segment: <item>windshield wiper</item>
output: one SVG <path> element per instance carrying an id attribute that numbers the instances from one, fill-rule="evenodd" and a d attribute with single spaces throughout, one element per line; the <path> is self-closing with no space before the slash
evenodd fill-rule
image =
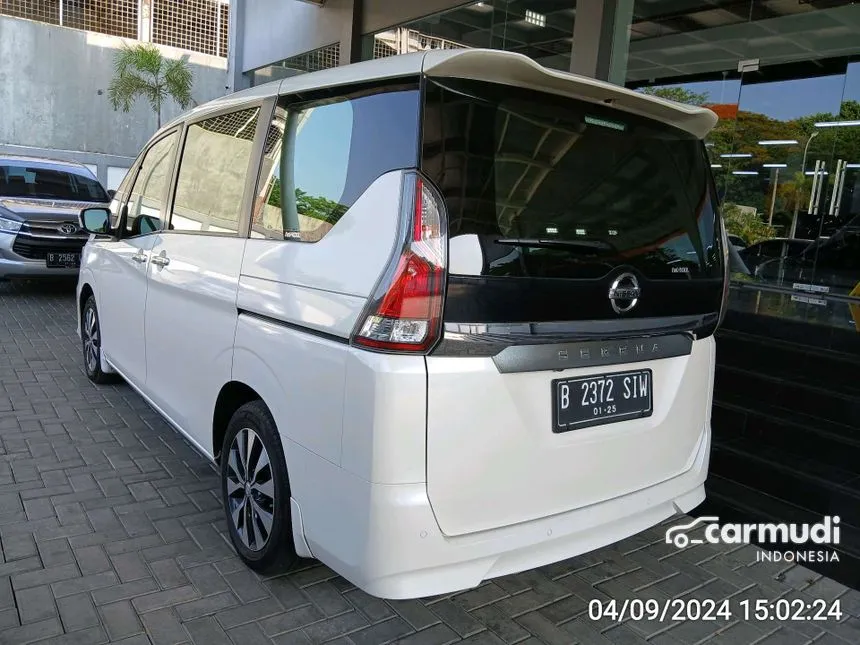
<path id="1" fill-rule="evenodd" d="M 615 247 L 611 244 L 605 241 L 591 240 L 566 240 L 550 239 L 528 238 L 501 238 L 495 240 L 495 244 L 505 245 L 544 248 L 556 248 L 579 249 L 586 251 L 615 251 Z"/>

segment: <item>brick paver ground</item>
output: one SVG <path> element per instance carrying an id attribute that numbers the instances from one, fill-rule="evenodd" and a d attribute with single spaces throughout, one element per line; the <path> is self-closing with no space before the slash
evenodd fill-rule
<path id="1" fill-rule="evenodd" d="M 0 285 L 0 644 L 57 643 L 88 645 L 116 641 L 127 645 L 321 643 L 372 645 L 395 641 L 427 645 L 447 643 L 710 643 L 860 643 L 860 594 L 797 566 L 754 564 L 755 547 L 731 549 L 701 545 L 678 551 L 663 542 L 664 527 L 658 527 L 616 545 L 551 566 L 494 580 L 463 594 L 410 601 L 387 602 L 365 595 L 326 567 L 312 562 L 294 574 L 263 579 L 242 566 L 226 540 L 215 471 L 127 386 L 95 387 L 84 376 L 75 331 L 73 285 Z M 586 613 L 590 599 L 677 598 L 711 599 L 841 598 L 844 615 L 841 622 L 714 621 L 592 621 Z"/>

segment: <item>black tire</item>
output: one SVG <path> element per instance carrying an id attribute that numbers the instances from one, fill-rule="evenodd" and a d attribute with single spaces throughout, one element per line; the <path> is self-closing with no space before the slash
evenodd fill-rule
<path id="1" fill-rule="evenodd" d="M 298 560 L 292 532 L 290 489 L 281 439 L 271 414 L 262 401 L 255 401 L 244 405 L 235 412 L 228 425 L 222 446 L 220 465 L 221 469 L 222 497 L 230 538 L 238 554 L 248 567 L 258 572 L 279 573 L 289 570 Z M 243 465 L 243 459 L 250 443 L 251 449 Z M 259 462 L 267 457 L 268 466 Z M 250 470 L 251 478 L 245 476 L 246 470 Z"/>
<path id="2" fill-rule="evenodd" d="M 90 295 L 85 303 L 81 315 L 81 326 L 82 354 L 86 374 L 91 381 L 97 384 L 107 384 L 116 381 L 115 375 L 103 372 L 101 365 L 101 332 L 98 312 L 94 296 Z"/>

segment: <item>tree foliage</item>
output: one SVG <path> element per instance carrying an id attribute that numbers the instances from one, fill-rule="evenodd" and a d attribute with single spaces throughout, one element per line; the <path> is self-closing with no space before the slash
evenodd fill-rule
<path id="1" fill-rule="evenodd" d="M 739 236 L 750 245 L 760 241 L 774 237 L 775 231 L 773 227 L 765 223 L 757 213 L 748 208 L 742 208 L 735 204 L 725 203 L 722 207 L 722 215 L 729 233 Z"/>
<path id="2" fill-rule="evenodd" d="M 310 195 L 300 188 L 296 188 L 296 211 L 301 215 L 333 224 L 337 222 L 347 210 L 346 206 L 324 197 Z M 280 181 L 276 178 L 273 183 L 267 203 L 278 208 L 282 207 Z"/>
<path id="3" fill-rule="evenodd" d="M 162 107 L 166 100 L 171 99 L 184 109 L 192 103 L 193 74 L 187 62 L 181 59 L 166 59 L 156 46 L 150 43 L 138 43 L 134 45 L 126 45 L 117 53 L 114 63 L 114 76 L 108 88 L 108 96 L 114 109 L 120 109 L 124 112 L 128 112 L 138 97 L 148 102 L 157 116 L 159 129 L 161 125 Z"/>
<path id="4" fill-rule="evenodd" d="M 641 91 L 646 94 L 686 104 L 697 105 L 703 105 L 708 99 L 708 93 L 697 93 L 682 87 L 674 86 L 675 87 L 643 88 Z"/>

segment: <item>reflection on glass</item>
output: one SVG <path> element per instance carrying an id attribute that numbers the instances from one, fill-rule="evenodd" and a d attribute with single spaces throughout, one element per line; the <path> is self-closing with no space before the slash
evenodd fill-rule
<path id="1" fill-rule="evenodd" d="M 389 29 L 364 38 L 362 45 L 362 59 L 367 60 L 427 50 L 469 48 L 493 48 L 525 54 L 547 68 L 569 71 L 570 67 L 575 7 L 575 0 L 552 0 L 548 2 L 495 0 L 486 0 L 482 2 L 472 2 L 447 11 L 427 16 L 402 26 Z"/>

